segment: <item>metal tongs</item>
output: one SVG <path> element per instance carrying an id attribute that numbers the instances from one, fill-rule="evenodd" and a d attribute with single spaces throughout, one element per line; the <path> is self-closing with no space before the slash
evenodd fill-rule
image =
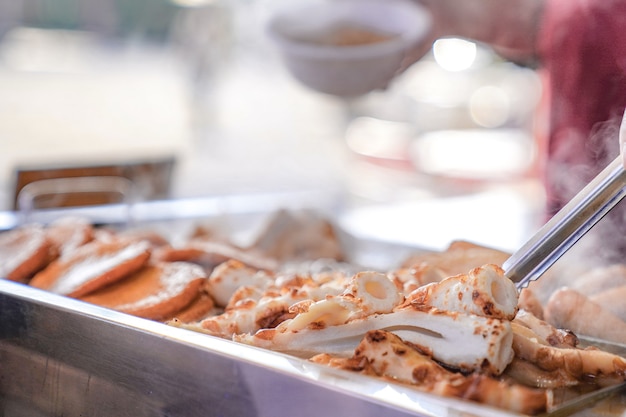
<path id="1" fill-rule="evenodd" d="M 621 154 L 601 172 L 555 215 L 539 229 L 535 235 L 509 258 L 504 262 L 503 267 L 506 276 L 516 283 L 519 290 L 528 286 L 530 282 L 536 280 L 618 203 L 626 194 L 626 154 L 624 150 L 626 143 L 626 112 L 622 121 L 619 136 Z"/>

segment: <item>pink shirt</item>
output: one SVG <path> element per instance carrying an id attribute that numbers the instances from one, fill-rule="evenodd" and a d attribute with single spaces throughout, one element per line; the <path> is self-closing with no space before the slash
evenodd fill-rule
<path id="1" fill-rule="evenodd" d="M 626 104 L 626 0 L 547 0 L 537 44 L 538 52 L 547 76 L 547 103 L 549 108 L 547 151 L 548 158 L 545 168 L 549 216 L 555 212 L 604 167 L 618 155 L 618 129 Z"/>

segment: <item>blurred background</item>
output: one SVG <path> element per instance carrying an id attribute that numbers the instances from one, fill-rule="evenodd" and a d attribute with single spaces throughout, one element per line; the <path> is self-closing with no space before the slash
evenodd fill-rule
<path id="1" fill-rule="evenodd" d="M 135 182 L 139 199 L 183 198 L 246 193 L 319 191 L 334 197 L 342 209 L 342 225 L 358 234 L 440 248 L 453 239 L 466 239 L 505 249 L 516 249 L 542 221 L 543 192 L 539 178 L 542 149 L 535 113 L 541 99 L 541 79 L 535 71 L 506 61 L 484 46 L 458 39 L 439 39 L 430 53 L 382 90 L 349 100 L 306 89 L 291 77 L 265 32 L 266 19 L 290 0 L 0 0 L 0 210 L 16 210 L 18 194 L 27 183 L 63 172 L 73 175 L 123 175 Z"/>

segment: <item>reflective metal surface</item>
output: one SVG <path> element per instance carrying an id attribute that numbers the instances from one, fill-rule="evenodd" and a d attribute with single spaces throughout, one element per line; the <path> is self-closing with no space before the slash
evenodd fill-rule
<path id="1" fill-rule="evenodd" d="M 63 216 L 80 216 L 88 219 L 95 224 L 120 225 L 151 224 L 158 221 L 195 220 L 225 215 L 231 216 L 252 215 L 256 216 L 256 220 L 262 215 L 266 215 L 274 210 L 283 209 L 313 209 L 325 212 L 337 209 L 342 203 L 341 197 L 334 193 L 323 191 L 304 191 L 300 192 L 284 192 L 264 193 L 221 195 L 197 198 L 132 202 L 95 206 L 41 209 L 24 211 L 0 211 L 0 231 L 14 228 L 26 223 L 49 223 Z"/>

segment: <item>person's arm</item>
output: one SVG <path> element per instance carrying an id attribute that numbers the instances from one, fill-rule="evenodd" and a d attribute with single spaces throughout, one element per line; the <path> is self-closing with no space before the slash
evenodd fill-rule
<path id="1" fill-rule="evenodd" d="M 430 11 L 433 19 L 432 29 L 428 38 L 413 49 L 406 59 L 407 66 L 421 58 L 430 48 L 436 39 L 447 37 L 457 37 L 469 39 L 490 45 L 501 54 L 507 58 L 518 61 L 526 62 L 535 60 L 537 35 L 544 6 L 544 0 L 416 0 Z"/>
<path id="2" fill-rule="evenodd" d="M 435 23 L 434 29 L 436 37 L 455 36 L 467 38 L 493 45 L 497 47 L 529 53 L 533 53 L 535 46 L 535 41 L 544 1 L 540 0 L 420 0 L 423 4 L 427 5 L 434 17 Z"/>

